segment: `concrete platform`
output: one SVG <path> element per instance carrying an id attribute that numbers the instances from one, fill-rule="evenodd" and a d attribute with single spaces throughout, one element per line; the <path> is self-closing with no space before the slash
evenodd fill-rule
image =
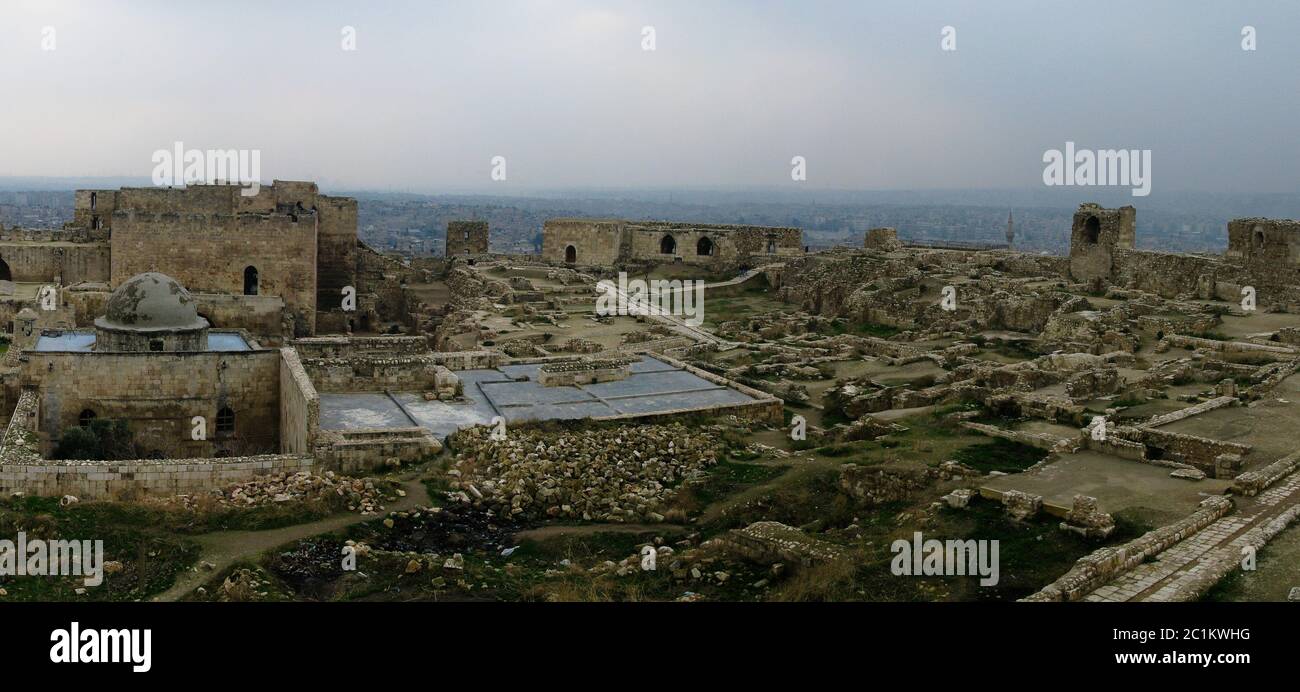
<path id="1" fill-rule="evenodd" d="M 1300 429 L 1300 376 L 1292 375 L 1279 383 L 1271 393 L 1249 407 L 1239 406 L 1218 409 L 1162 426 L 1160 430 L 1208 437 L 1213 439 L 1253 445 L 1247 461 L 1245 470 L 1257 469 L 1297 450 L 1293 431 Z"/>
<path id="2" fill-rule="evenodd" d="M 1169 477 L 1172 469 L 1083 450 L 1066 456 L 1034 473 L 999 476 L 984 483 L 983 488 L 999 493 L 1012 489 L 1043 496 L 1045 511 L 1061 516 L 1071 508 L 1075 493 L 1096 497 L 1101 511 L 1111 513 L 1130 508 L 1142 508 L 1181 517 L 1193 512 L 1205 496 L 1223 494 L 1231 485 L 1231 480 L 1211 479 L 1189 481 Z"/>
<path id="3" fill-rule="evenodd" d="M 423 426 L 442 438 L 461 428 L 488 423 L 499 414 L 509 423 L 536 420 L 570 419 L 692 410 L 753 402 L 757 399 L 735 389 L 711 382 L 651 356 L 642 356 L 630 366 L 631 375 L 624 380 L 586 385 L 543 387 L 537 382 L 539 364 L 505 365 L 495 369 L 457 371 L 464 385 L 465 402 L 426 401 L 420 392 L 320 393 L 321 425 L 324 429 L 347 430 L 383 427 Z"/>

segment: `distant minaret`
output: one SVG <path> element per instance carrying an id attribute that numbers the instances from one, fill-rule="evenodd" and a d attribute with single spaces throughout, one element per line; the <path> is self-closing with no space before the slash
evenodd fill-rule
<path id="1" fill-rule="evenodd" d="M 1014 235 L 1014 224 L 1011 211 L 1009 211 L 1007 225 L 1006 236 L 1007 246 L 1009 250 L 1013 247 Z"/>

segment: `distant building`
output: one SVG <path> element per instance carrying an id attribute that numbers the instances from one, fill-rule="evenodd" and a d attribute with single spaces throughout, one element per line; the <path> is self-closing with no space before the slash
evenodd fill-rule
<path id="1" fill-rule="evenodd" d="M 663 261 L 719 267 L 795 256 L 803 254 L 802 233 L 798 228 L 654 221 L 629 221 L 613 219 L 561 219 L 548 219 L 544 224 L 542 255 L 547 261 L 588 266 L 611 266 L 628 261 Z"/>

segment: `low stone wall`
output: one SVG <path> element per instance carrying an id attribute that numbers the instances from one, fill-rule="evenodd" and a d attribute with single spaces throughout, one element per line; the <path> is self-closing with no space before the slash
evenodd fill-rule
<path id="1" fill-rule="evenodd" d="M 1174 334 L 1167 334 L 1163 340 L 1172 346 L 1195 350 L 1202 349 L 1214 351 L 1226 354 L 1237 354 L 1268 358 L 1279 361 L 1297 358 L 1300 354 L 1290 348 L 1238 341 L 1225 341 Z"/>
<path id="2" fill-rule="evenodd" d="M 837 560 L 841 554 L 838 546 L 812 537 L 797 528 L 773 521 L 759 521 L 740 529 L 733 529 L 724 540 L 729 550 L 760 564 L 793 563 L 807 566 Z"/>
<path id="3" fill-rule="evenodd" d="M 1300 468 L 1300 452 L 1296 452 L 1257 470 L 1244 473 L 1239 475 L 1235 478 L 1232 490 L 1234 494 L 1246 496 L 1253 496 Z"/>
<path id="4" fill-rule="evenodd" d="M 1191 465 L 1203 471 L 1211 477 L 1215 477 L 1217 458 L 1222 455 L 1235 455 L 1241 457 L 1248 455 L 1252 447 L 1246 444 L 1215 440 L 1210 438 L 1147 428 L 1122 426 L 1115 429 L 1114 436 L 1146 446 L 1156 447 L 1164 451 L 1166 459 Z"/>
<path id="5" fill-rule="evenodd" d="M 488 369 L 495 368 L 502 363 L 504 356 L 499 351 L 485 350 L 477 350 L 473 351 L 454 351 L 432 352 L 432 356 L 435 363 L 443 366 L 452 371 L 476 369 Z"/>
<path id="6" fill-rule="evenodd" d="M 1165 425 L 1193 416 L 1236 404 L 1239 399 L 1229 396 L 1222 396 L 1176 411 L 1151 418 L 1143 427 L 1153 428 Z"/>
<path id="7" fill-rule="evenodd" d="M 1267 521 L 1253 527 L 1238 539 L 1231 542 L 1228 548 L 1221 548 L 1205 559 L 1203 566 L 1192 580 L 1169 597 L 1169 601 L 1194 601 L 1199 599 L 1225 577 L 1241 568 L 1243 552 L 1248 546 L 1256 551 L 1262 550 L 1267 543 L 1300 517 L 1300 504 L 1296 504 Z"/>
<path id="8" fill-rule="evenodd" d="M 294 473 L 312 468 L 313 460 L 307 455 L 260 455 L 260 456 L 195 459 L 108 461 L 46 460 L 38 463 L 0 464 L 0 493 L 24 492 L 30 494 L 48 496 L 72 495 L 84 500 L 130 499 L 142 495 L 169 495 L 198 492 L 246 481 L 256 476 L 272 473 Z"/>
<path id="9" fill-rule="evenodd" d="M 1036 433 L 1021 431 L 1009 430 L 990 425 L 970 422 L 961 422 L 960 427 L 992 437 L 1000 438 L 1050 451 L 1054 449 L 1063 442 L 1069 442 L 1070 438 L 1063 438 L 1045 433 Z"/>
<path id="10" fill-rule="evenodd" d="M 630 361 L 624 360 L 599 360 L 595 361 L 562 361 L 544 364 L 539 370 L 538 381 L 542 387 L 585 385 L 595 383 L 622 380 L 628 378 Z"/>
<path id="11" fill-rule="evenodd" d="M 27 389 L 21 393 L 0 448 L 0 494 L 19 492 L 47 496 L 71 495 L 88 500 L 128 499 L 143 495 L 168 495 L 199 492 L 244 481 L 258 475 L 282 472 L 293 473 L 313 467 L 313 458 L 300 454 L 274 454 L 240 457 L 110 461 L 88 460 L 49 460 L 41 458 L 37 430 L 40 402 L 37 390 Z"/>
<path id="12" fill-rule="evenodd" d="M 341 431 L 323 431 L 314 453 L 321 468 L 348 474 L 372 471 L 380 467 L 397 463 L 412 463 L 420 460 L 426 456 L 441 451 L 442 445 L 429 430 L 421 427 L 404 427 Z"/>
<path id="13" fill-rule="evenodd" d="M 366 337 L 331 336 L 301 338 L 293 341 L 293 345 L 304 359 L 314 359 L 345 358 L 362 354 L 377 355 L 383 354 L 394 356 L 423 354 L 429 351 L 428 341 L 422 336 L 384 336 Z"/>
<path id="14" fill-rule="evenodd" d="M 1270 392 L 1285 379 L 1300 369 L 1300 360 L 1280 362 L 1261 368 L 1256 376 L 1258 378 L 1254 384 L 1244 391 L 1246 398 L 1255 399 L 1260 398 Z"/>
<path id="15" fill-rule="evenodd" d="M 302 363 L 317 390 L 323 392 L 381 391 L 386 389 L 413 390 L 427 390 L 436 388 L 436 378 L 439 366 L 430 352 L 419 355 L 410 356 L 360 355 L 338 358 L 306 358 Z"/>
<path id="16" fill-rule="evenodd" d="M 1093 438 L 1089 435 L 1084 435 L 1084 446 L 1090 450 L 1120 458 L 1144 463 L 1148 461 L 1145 446 L 1139 443 L 1109 435 L 1104 441 Z"/>
<path id="17" fill-rule="evenodd" d="M 1232 508 L 1232 501 L 1225 497 L 1215 496 L 1201 502 L 1200 509 L 1182 520 L 1149 532 L 1125 544 L 1101 548 L 1080 559 L 1067 573 L 1039 591 L 1021 600 L 1045 602 L 1078 601 L 1093 591 L 1199 531 L 1227 514 Z"/>

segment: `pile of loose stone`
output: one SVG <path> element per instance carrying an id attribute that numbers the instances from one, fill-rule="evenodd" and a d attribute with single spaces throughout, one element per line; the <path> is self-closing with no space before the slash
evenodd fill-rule
<path id="1" fill-rule="evenodd" d="M 549 518 L 578 518 L 596 521 L 664 521 L 657 510 L 675 484 L 716 463 L 723 446 L 711 432 L 692 429 L 680 424 L 650 425 L 559 433 L 534 430 L 511 431 L 505 440 L 491 440 L 489 428 L 479 427 L 459 432 L 456 437 L 457 461 L 451 470 L 451 498 L 518 520 Z"/>
<path id="2" fill-rule="evenodd" d="M 349 511 L 356 511 L 363 515 L 374 515 L 384 510 L 384 502 L 392 499 L 371 480 L 338 475 L 328 470 L 323 476 L 306 472 L 269 474 L 238 484 L 200 494 L 182 494 L 156 500 L 158 504 L 192 510 L 213 506 L 248 508 L 288 502 L 324 499 L 332 495 L 343 498 Z M 392 492 L 400 496 L 404 492 L 398 489 Z"/>

